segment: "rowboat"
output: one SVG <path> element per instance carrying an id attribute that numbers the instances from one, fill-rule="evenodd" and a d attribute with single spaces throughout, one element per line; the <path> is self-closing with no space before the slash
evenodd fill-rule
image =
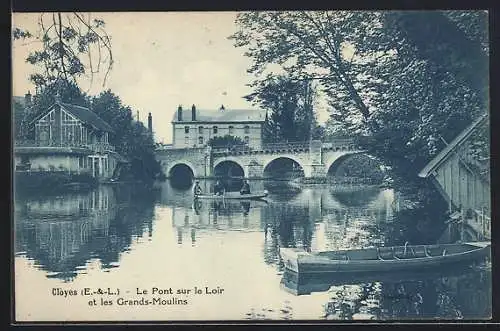
<path id="1" fill-rule="evenodd" d="M 268 194 L 267 190 L 266 191 L 260 192 L 249 194 L 241 194 L 238 192 L 225 192 L 225 194 L 221 195 L 212 195 L 214 194 L 206 195 L 194 195 L 195 199 L 202 199 L 223 200 L 227 199 L 236 200 L 256 200 L 265 198 Z"/>
<path id="2" fill-rule="evenodd" d="M 490 242 L 469 242 L 471 243 L 424 245 L 410 245 L 387 247 L 317 252 L 311 253 L 295 248 L 280 248 L 280 254 L 287 270 L 299 273 L 344 273 L 377 272 L 426 268 L 458 263 L 477 259 L 484 256 L 490 252 Z"/>

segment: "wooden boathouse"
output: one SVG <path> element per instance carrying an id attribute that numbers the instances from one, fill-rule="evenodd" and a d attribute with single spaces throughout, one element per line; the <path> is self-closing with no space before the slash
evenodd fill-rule
<path id="1" fill-rule="evenodd" d="M 482 238 L 491 239 L 490 231 L 491 221 L 491 194 L 489 146 L 489 127 L 488 114 L 484 114 L 463 131 L 427 164 L 418 175 L 423 178 L 429 178 L 434 182 L 441 193 L 449 203 L 449 208 L 452 219 L 460 220 L 465 225 L 471 228 Z"/>

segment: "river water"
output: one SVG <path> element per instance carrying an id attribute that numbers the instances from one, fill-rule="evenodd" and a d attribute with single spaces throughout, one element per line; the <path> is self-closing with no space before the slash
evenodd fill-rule
<path id="1" fill-rule="evenodd" d="M 392 190 L 366 186 L 296 187 L 280 182 L 251 181 L 252 191 L 267 189 L 270 193 L 266 202 L 193 202 L 191 187 L 176 188 L 168 181 L 155 191 L 129 186 L 102 186 L 92 191 L 54 195 L 17 196 L 15 203 L 15 281 L 16 319 L 20 321 L 35 321 L 230 320 L 284 319 L 321 320 L 488 319 L 491 315 L 491 270 L 480 266 L 467 266 L 451 270 L 434 270 L 429 273 L 403 273 L 357 279 L 303 279 L 284 271 L 279 255 L 279 247 L 301 247 L 312 251 L 410 243 L 419 244 L 453 239 L 453 229 L 421 222 L 418 213 L 403 213 L 400 195 Z M 201 180 L 202 187 L 207 190 L 213 183 Z M 95 289 L 109 289 L 104 295 Z"/>

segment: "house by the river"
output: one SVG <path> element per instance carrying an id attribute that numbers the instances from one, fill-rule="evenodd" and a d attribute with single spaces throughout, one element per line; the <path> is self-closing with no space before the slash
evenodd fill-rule
<path id="1" fill-rule="evenodd" d="M 107 180 L 114 176 L 119 165 L 126 162 L 122 156 L 115 152 L 114 148 L 109 142 L 110 136 L 114 133 L 112 127 L 99 117 L 96 113 L 85 107 L 61 102 L 59 95 L 54 104 L 31 121 L 29 125 L 34 131 L 34 139 L 26 141 L 15 141 L 14 155 L 15 167 L 16 172 L 47 172 L 73 174 L 87 174 L 99 180 Z"/>
<path id="2" fill-rule="evenodd" d="M 489 153 L 489 126 L 488 115 L 484 114 L 463 131 L 440 152 L 435 158 L 431 160 L 418 175 L 423 178 L 430 178 L 448 202 L 452 218 L 460 219 L 483 237 L 490 238 L 491 191 Z"/>
<path id="3" fill-rule="evenodd" d="M 261 147 L 262 141 L 263 126 L 266 120 L 266 112 L 262 110 L 242 109 L 228 109 L 222 106 L 218 109 L 198 109 L 194 104 L 191 108 L 186 110 L 179 106 L 172 120 L 173 132 L 173 148 L 183 148 L 202 147 L 206 146 L 209 140 L 215 137 L 229 135 L 237 137 L 244 141 L 249 147 L 257 149 Z"/>

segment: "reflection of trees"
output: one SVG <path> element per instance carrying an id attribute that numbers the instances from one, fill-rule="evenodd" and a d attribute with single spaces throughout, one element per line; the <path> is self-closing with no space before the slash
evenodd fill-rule
<path id="1" fill-rule="evenodd" d="M 279 252 L 280 247 L 299 247 L 310 251 L 313 233 L 313 222 L 310 221 L 308 207 L 300 207 L 281 204 L 271 204 L 262 209 L 262 219 L 266 222 L 264 225 L 264 259 L 267 264 L 278 264 L 279 269 L 282 267 Z"/>
<path id="2" fill-rule="evenodd" d="M 65 195 L 62 199 L 54 197 L 18 200 L 15 204 L 23 206 L 16 215 L 16 246 L 18 251 L 22 251 L 29 258 L 35 260 L 41 268 L 50 272 L 52 277 L 70 280 L 75 277 L 79 269 L 83 269 L 86 263 L 93 258 L 99 258 L 103 268 L 111 268 L 119 259 L 119 254 L 130 246 L 133 237 L 141 235 L 146 229 L 150 235 L 152 230 L 153 200 L 148 193 L 139 188 L 124 187 L 116 188 L 102 187 L 87 194 L 73 195 Z"/>
<path id="3" fill-rule="evenodd" d="M 376 199 L 381 189 L 374 187 L 376 188 L 368 187 L 364 187 L 358 190 L 331 190 L 330 193 L 334 198 L 342 204 L 347 207 L 357 207 L 366 206 Z"/>
<path id="4" fill-rule="evenodd" d="M 491 279 L 482 271 L 459 273 L 446 271 L 446 276 L 436 276 L 419 280 L 400 282 L 383 282 L 382 305 L 383 319 L 399 319 L 403 318 L 410 319 L 432 318 L 445 319 L 480 318 L 490 317 L 491 311 Z"/>
<path id="5" fill-rule="evenodd" d="M 280 247 L 297 247 L 301 246 L 305 248 L 310 248 L 312 236 L 312 225 L 309 216 L 309 207 L 294 206 L 283 204 L 269 204 L 263 211 L 262 217 L 269 222 L 270 226 L 275 228 L 279 236 L 279 243 Z"/>
<path id="6" fill-rule="evenodd" d="M 362 282 L 358 284 L 347 283 L 343 285 L 331 285 L 328 291 L 332 297 L 324 304 L 325 319 L 377 319 L 390 320 L 413 319 L 441 319 L 486 318 L 491 316 L 491 273 L 486 271 L 473 271 L 465 269 L 445 271 L 446 277 L 438 272 L 428 273 L 422 273 L 413 278 L 402 281 Z M 314 279 L 302 284 L 313 289 L 315 281 Z M 394 279 L 399 278 L 395 274 Z"/>
<path id="7" fill-rule="evenodd" d="M 394 222 L 380 224 L 380 230 L 388 240 L 385 245 L 399 245 L 403 244 L 407 241 L 414 245 L 433 243 L 437 241 L 445 229 L 444 218 L 445 214 L 432 208 L 420 207 L 410 209 L 404 209 L 394 213 Z"/>

